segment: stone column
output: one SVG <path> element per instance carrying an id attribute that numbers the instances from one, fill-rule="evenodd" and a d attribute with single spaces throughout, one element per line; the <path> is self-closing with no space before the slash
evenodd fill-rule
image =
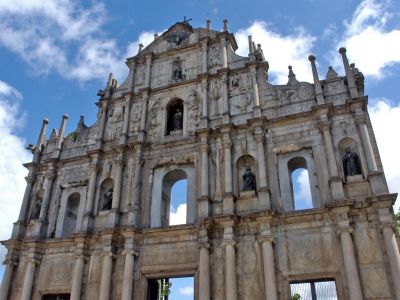
<path id="1" fill-rule="evenodd" d="M 215 176 L 216 181 L 215 184 L 215 196 L 214 194 L 215 200 L 221 200 L 222 195 L 221 178 L 221 157 L 220 153 L 221 149 L 221 143 L 219 138 L 218 138 L 215 145 L 215 150 L 216 155 L 215 158 L 215 169 L 216 167 Z"/>
<path id="2" fill-rule="evenodd" d="M 36 269 L 36 265 L 40 262 L 33 257 L 29 257 L 28 260 L 22 289 L 21 296 L 20 300 L 31 300 L 32 287 Z"/>
<path id="3" fill-rule="evenodd" d="M 125 256 L 124 274 L 122 288 L 122 293 L 121 300 L 132 300 L 133 284 L 134 263 L 136 252 L 132 249 L 125 249 L 123 253 Z"/>
<path id="4" fill-rule="evenodd" d="M 131 95 L 129 94 L 125 94 L 127 95 L 124 95 L 125 100 L 124 109 L 125 109 L 124 114 L 123 126 L 122 130 L 122 134 L 123 138 L 126 138 L 128 134 L 129 121 L 131 102 Z M 124 139 L 123 141 L 125 141 Z"/>
<path id="5" fill-rule="evenodd" d="M 146 129 L 147 113 L 148 101 L 148 93 L 149 92 L 145 91 L 142 96 L 142 100 L 141 98 L 142 103 L 142 107 L 140 123 L 140 129 L 141 131 L 145 131 Z"/>
<path id="6" fill-rule="evenodd" d="M 99 129 L 98 138 L 100 141 L 103 140 L 104 136 L 106 122 L 107 114 L 107 100 L 100 100 L 99 107 L 100 105 L 101 113 L 101 117 Z"/>
<path id="7" fill-rule="evenodd" d="M 103 259 L 102 268 L 99 297 L 99 300 L 108 300 L 110 295 L 111 281 L 112 272 L 113 258 L 113 253 L 109 252 L 105 252 L 104 254 L 103 252 Z"/>
<path id="8" fill-rule="evenodd" d="M 264 138 L 262 129 L 258 126 L 255 131 L 255 136 L 257 147 L 257 157 L 258 173 L 259 177 L 257 181 L 258 185 L 259 197 L 260 205 L 260 209 L 270 209 L 271 207 L 267 179 L 266 164 L 264 148 Z"/>
<path id="9" fill-rule="evenodd" d="M 233 241 L 226 241 L 225 244 L 226 265 L 225 282 L 226 300 L 237 300 L 237 286 L 236 265 L 235 242 Z"/>
<path id="10" fill-rule="evenodd" d="M 400 300 L 400 257 L 399 250 L 394 231 L 394 221 L 391 213 L 388 208 L 379 209 L 379 221 L 380 219 L 385 245 L 386 251 L 389 263 L 390 271 L 394 288 L 396 300 Z"/>
<path id="11" fill-rule="evenodd" d="M 209 172 L 208 159 L 208 155 L 209 147 L 207 143 L 207 137 L 204 137 L 206 138 L 202 140 L 201 151 L 201 196 L 204 197 L 208 197 L 209 195 Z"/>
<path id="12" fill-rule="evenodd" d="M 208 243 L 203 243 L 200 245 L 199 262 L 199 300 L 209 300 L 210 298 L 210 270 L 209 263 L 210 265 L 209 258 L 209 247 Z"/>
<path id="13" fill-rule="evenodd" d="M 8 298 L 8 293 L 9 293 L 12 276 L 12 275 L 14 271 L 15 262 L 14 261 L 10 259 L 6 259 L 5 263 L 4 261 L 5 266 L 4 275 L 3 273 L 3 278 L 0 291 L 0 300 L 7 300 Z"/>
<path id="14" fill-rule="evenodd" d="M 254 99 L 254 105 L 255 107 L 259 107 L 260 105 L 259 96 L 257 79 L 256 74 L 256 67 L 257 66 L 253 65 L 251 66 L 250 67 L 250 71 L 252 82 L 253 91 Z"/>
<path id="15" fill-rule="evenodd" d="M 222 60 L 222 68 L 226 68 L 228 67 L 227 54 L 227 42 L 225 37 L 222 37 L 221 40 L 221 48 L 222 54 L 221 52 Z"/>
<path id="16" fill-rule="evenodd" d="M 355 84 L 355 80 L 350 68 L 346 53 L 346 48 L 342 47 L 339 50 L 339 52 L 342 56 L 343 63 L 347 79 L 348 83 L 348 87 L 352 98 L 357 98 L 358 96 L 358 92 L 357 88 Z"/>
<path id="17" fill-rule="evenodd" d="M 202 89 L 202 116 L 203 118 L 207 118 L 208 116 L 208 93 L 207 84 L 208 86 L 207 78 L 203 78 L 202 81 L 202 85 L 201 83 Z"/>
<path id="18" fill-rule="evenodd" d="M 40 212 L 39 220 L 43 223 L 47 220 L 47 215 L 49 204 L 50 202 L 52 189 L 55 176 L 54 172 L 46 175 L 44 186 L 45 191 L 44 193 L 43 200 Z"/>
<path id="19" fill-rule="evenodd" d="M 203 41 L 201 45 L 202 51 L 202 72 L 203 74 L 208 73 L 208 48 L 207 41 Z"/>
<path id="20" fill-rule="evenodd" d="M 25 179 L 27 183 L 23 198 L 23 199 L 20 212 L 18 219 L 18 222 L 23 222 L 25 221 L 27 217 L 27 213 L 32 190 L 35 180 L 36 175 L 30 175 L 26 177 L 25 178 Z"/>
<path id="21" fill-rule="evenodd" d="M 150 54 L 146 56 L 146 66 L 145 83 L 145 87 L 148 88 L 150 87 L 151 73 L 152 58 L 152 54 Z"/>
<path id="22" fill-rule="evenodd" d="M 40 133 L 38 139 L 36 147 L 34 149 L 34 155 L 33 162 L 39 163 L 40 155 L 42 150 L 42 146 L 44 143 L 46 133 L 49 121 L 46 117 L 43 121 Z"/>
<path id="23" fill-rule="evenodd" d="M 221 77 L 221 87 L 222 91 L 223 103 L 222 114 L 225 115 L 229 115 L 229 109 L 228 90 L 228 76 L 225 72 Z M 225 120 L 224 124 L 227 123 Z"/>
<path id="24" fill-rule="evenodd" d="M 87 200 L 85 208 L 85 216 L 92 216 L 94 212 L 93 212 L 95 197 L 97 179 L 98 165 L 98 156 L 99 155 L 95 154 L 92 157 L 92 159 L 90 167 L 90 177 L 88 185 Z"/>
<path id="25" fill-rule="evenodd" d="M 337 177 L 338 175 L 338 171 L 335 157 L 331 134 L 330 131 L 330 122 L 325 122 L 321 123 L 321 128 L 323 135 L 326 148 L 326 150 L 328 161 L 329 173 L 330 177 Z"/>
<path id="26" fill-rule="evenodd" d="M 67 119 L 69 118 L 67 114 L 64 114 L 62 120 L 60 127 L 60 128 L 56 143 L 56 146 L 54 150 L 53 155 L 54 158 L 58 158 L 62 145 L 64 139 L 64 135 L 66 124 Z"/>
<path id="27" fill-rule="evenodd" d="M 120 155 L 115 161 L 115 175 L 113 192 L 112 203 L 112 210 L 119 212 L 120 205 L 121 191 L 122 177 L 123 163 L 123 159 Z"/>
<path id="28" fill-rule="evenodd" d="M 315 90 L 316 97 L 317 99 L 317 103 L 320 105 L 325 103 L 323 94 L 319 78 L 315 62 L 315 58 L 316 59 L 314 55 L 310 55 L 308 58 L 311 63 L 312 72 L 313 74 L 313 78 Z"/>
<path id="29" fill-rule="evenodd" d="M 84 265 L 84 257 L 82 254 L 78 254 L 75 258 L 75 262 L 74 266 L 72 282 L 71 293 L 71 300 L 79 300 L 81 296 L 82 283 L 83 279 Z"/>
<path id="30" fill-rule="evenodd" d="M 364 151 L 366 156 L 366 160 L 368 168 L 368 171 L 373 172 L 378 170 L 377 167 L 375 158 L 368 131 L 365 120 L 365 116 L 360 116 L 356 117 L 356 119 L 360 132 L 361 138 L 363 145 Z"/>
<path id="31" fill-rule="evenodd" d="M 361 285 L 360 280 L 354 248 L 353 242 L 350 233 L 351 235 L 352 230 L 349 225 L 349 221 L 346 215 L 341 215 L 339 222 L 339 229 L 338 233 L 340 237 L 344 262 L 344 266 L 349 290 L 350 300 L 363 300 Z"/>
<path id="32" fill-rule="evenodd" d="M 232 164 L 231 151 L 231 147 L 232 143 L 228 140 L 224 140 L 223 142 L 224 154 L 224 190 L 225 194 L 232 194 Z"/>
<path id="33" fill-rule="evenodd" d="M 276 283 L 275 266 L 274 254 L 273 243 L 273 238 L 271 235 L 270 223 L 263 223 L 260 227 L 260 235 L 262 247 L 263 269 L 264 274 L 265 292 L 266 300 L 278 300 Z"/>
<path id="34" fill-rule="evenodd" d="M 142 171 L 142 167 L 143 161 L 141 156 L 142 154 L 142 147 L 139 143 L 136 147 L 135 166 L 133 185 L 132 202 L 131 209 L 132 211 L 129 218 L 129 224 L 136 225 L 139 223 L 138 216 L 139 218 L 140 202 L 141 185 Z"/>

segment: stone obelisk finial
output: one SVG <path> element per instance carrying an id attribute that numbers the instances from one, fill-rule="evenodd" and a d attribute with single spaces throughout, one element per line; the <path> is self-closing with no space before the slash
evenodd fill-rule
<path id="1" fill-rule="evenodd" d="M 317 70 L 315 61 L 316 59 L 317 58 L 313 55 L 309 55 L 309 57 L 308 58 L 311 64 L 315 89 L 315 92 L 318 104 L 323 104 L 325 103 L 323 94 Z"/>

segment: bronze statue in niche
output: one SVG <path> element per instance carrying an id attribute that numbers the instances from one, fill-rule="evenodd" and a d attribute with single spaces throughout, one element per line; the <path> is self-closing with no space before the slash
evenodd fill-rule
<path id="1" fill-rule="evenodd" d="M 252 172 L 250 167 L 247 167 L 244 174 L 243 175 L 243 187 L 242 191 L 255 191 L 256 189 L 256 179 L 254 173 Z"/>
<path id="2" fill-rule="evenodd" d="M 346 153 L 344 154 L 343 161 L 344 172 L 346 177 L 349 176 L 353 176 L 361 174 L 361 167 L 360 162 L 356 153 L 352 151 L 351 150 L 350 148 L 346 148 Z"/>
<path id="3" fill-rule="evenodd" d="M 113 191 L 114 190 L 110 189 L 103 195 L 103 201 L 102 210 L 110 210 L 112 207 Z"/>

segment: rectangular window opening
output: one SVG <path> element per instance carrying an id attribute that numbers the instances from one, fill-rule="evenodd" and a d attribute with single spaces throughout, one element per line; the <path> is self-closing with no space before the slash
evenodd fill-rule
<path id="1" fill-rule="evenodd" d="M 70 300 L 70 294 L 47 294 L 42 296 L 42 300 Z"/>
<path id="2" fill-rule="evenodd" d="M 149 279 L 148 281 L 148 285 L 147 300 L 194 300 L 194 277 L 173 277 L 169 278 Z"/>
<path id="3" fill-rule="evenodd" d="M 334 279 L 320 279 L 318 280 L 304 281 L 292 282 L 290 283 L 291 297 L 292 300 L 334 300 L 338 299 L 337 296 L 336 285 Z"/>

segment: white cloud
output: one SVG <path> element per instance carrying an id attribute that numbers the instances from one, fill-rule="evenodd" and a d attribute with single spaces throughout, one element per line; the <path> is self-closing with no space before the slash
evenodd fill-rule
<path id="1" fill-rule="evenodd" d="M 188 286 L 180 288 L 179 287 L 179 291 L 178 289 L 180 295 L 185 296 L 192 296 L 194 294 L 194 290 L 192 286 Z"/>
<path id="2" fill-rule="evenodd" d="M 186 224 L 186 218 L 187 204 L 180 204 L 176 210 L 172 207 L 171 207 L 169 219 L 169 224 L 171 225 Z"/>
<path id="3" fill-rule="evenodd" d="M 13 224 L 17 219 L 26 184 L 24 178 L 27 174 L 27 170 L 21 164 L 31 160 L 31 155 L 24 149 L 24 141 L 15 134 L 23 125 L 23 115 L 20 114 L 19 107 L 19 103 L 22 98 L 21 94 L 15 89 L 6 83 L 0 80 L 0 166 L 0 190 L 2 191 L 0 217 L 0 240 L 6 240 L 10 238 Z M 6 251 L 4 247 L 0 245 L 0 261 L 3 260 Z"/>
<path id="4" fill-rule="evenodd" d="M 400 161 L 398 157 L 398 149 L 400 149 L 400 141 L 397 137 L 393 135 L 394 133 L 393 129 L 398 128 L 400 124 L 400 104 L 395 105 L 391 105 L 389 100 L 381 99 L 372 102 L 376 103 L 369 107 L 370 116 L 379 149 L 380 154 L 390 192 L 400 192 Z M 396 212 L 400 206 L 400 201 L 397 201 L 395 208 Z"/>
<path id="5" fill-rule="evenodd" d="M 84 6 L 75 1 L 69 0 L 54 1 L 48 0 L 37 1 L 33 0 L 0 0 L 0 45 L 17 54 L 29 65 L 35 74 L 44 75 L 55 72 L 66 78 L 84 81 L 95 79 L 106 80 L 109 72 L 113 72 L 116 78 L 122 81 L 125 77 L 128 70 L 123 62 L 127 57 L 114 38 L 107 37 L 102 31 L 103 24 L 106 19 L 105 8 L 102 3 L 94 3 Z M 147 44 L 153 40 L 153 32 L 142 32 L 138 41 L 128 45 L 128 51 L 132 44 Z M 127 56 L 131 56 L 137 54 L 137 50 Z"/>
<path id="6" fill-rule="evenodd" d="M 400 29 L 390 28 L 387 21 L 392 17 L 385 2 L 378 2 L 374 0 L 364 0 L 359 5 L 353 15 L 351 21 L 344 21 L 345 31 L 337 45 L 337 49 L 343 46 L 347 48 L 349 57 L 355 57 L 357 65 L 366 76 L 371 76 L 379 79 L 391 74 L 389 67 L 400 62 Z M 332 54 L 335 66 L 341 66 L 341 61 L 336 51 Z"/>
<path id="7" fill-rule="evenodd" d="M 308 58 L 312 51 L 313 43 L 317 39 L 305 31 L 302 27 L 296 28 L 294 33 L 286 36 L 280 34 L 269 28 L 268 24 L 262 21 L 255 21 L 247 28 L 238 30 L 235 34 L 239 49 L 237 54 L 244 56 L 248 56 L 248 35 L 252 35 L 254 43 L 261 43 L 266 60 L 269 62 L 270 67 L 269 71 L 270 77 L 274 83 L 286 84 L 288 80 L 288 66 L 292 64 L 294 73 L 299 81 L 308 81 L 312 80 L 312 75 L 310 65 Z"/>

